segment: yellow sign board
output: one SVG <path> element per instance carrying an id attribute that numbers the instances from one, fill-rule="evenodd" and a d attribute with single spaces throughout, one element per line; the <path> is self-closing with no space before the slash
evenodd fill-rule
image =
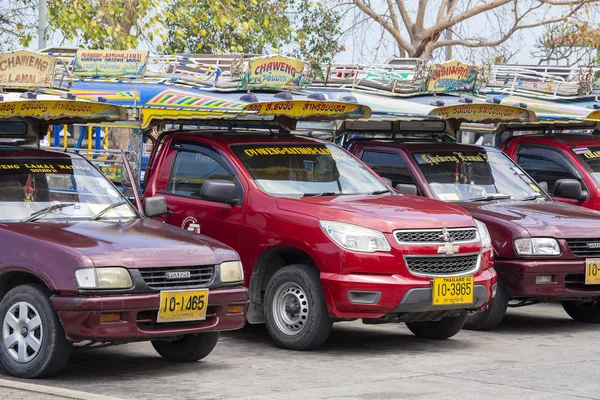
<path id="1" fill-rule="evenodd" d="M 17 52 L 0 53 L 0 86 L 12 88 L 21 88 L 52 87 L 53 83 L 56 58 L 28 51 L 15 51 Z"/>
<path id="2" fill-rule="evenodd" d="M 533 121 L 535 118 L 535 114 L 528 110 L 521 108 L 510 106 L 494 104 L 463 104 L 459 105 L 445 106 L 436 108 L 430 112 L 430 115 L 436 115 L 446 119 L 459 119 L 471 122 L 488 122 L 495 121 L 499 122 L 508 121 Z"/>
<path id="3" fill-rule="evenodd" d="M 592 121 L 600 121 L 600 110 L 595 110 L 597 111 L 591 111 L 593 112 L 589 113 L 585 119 L 585 120 Z"/>
<path id="4" fill-rule="evenodd" d="M 245 110 L 257 112 L 258 115 L 264 115 L 285 116 L 298 119 L 309 119 L 322 117 L 326 119 L 332 119 L 336 117 L 349 117 L 354 116 L 360 118 L 366 118 L 370 117 L 370 110 L 363 106 L 356 104 L 331 101 L 324 102 L 320 101 L 293 100 L 289 101 L 263 102 L 250 104 L 245 107 Z"/>
<path id="5" fill-rule="evenodd" d="M 83 101 L 61 100 L 24 100 L 22 101 L 16 101 L 0 102 L 0 118 L 31 117 L 39 119 L 50 120 L 68 118 L 73 118 L 94 119 L 101 118 L 105 120 L 118 120 L 125 117 L 121 112 L 122 108 L 112 105 Z"/>
<path id="6" fill-rule="evenodd" d="M 138 77 L 142 76 L 146 67 L 148 59 L 148 51 L 142 50 L 80 50 L 77 51 L 74 63 L 73 73 L 77 76 L 119 76 Z"/>
<path id="7" fill-rule="evenodd" d="M 430 76 L 427 85 L 428 92 L 470 92 L 474 90 L 477 74 L 477 66 L 466 64 L 455 60 L 437 64 L 430 65 Z"/>
<path id="8" fill-rule="evenodd" d="M 277 55 L 273 56 L 263 57 L 255 59 L 249 61 L 249 70 L 247 74 L 246 81 L 241 83 L 244 88 L 268 88 L 291 89 L 299 88 L 305 79 L 304 70 L 304 62 L 300 60 Z"/>

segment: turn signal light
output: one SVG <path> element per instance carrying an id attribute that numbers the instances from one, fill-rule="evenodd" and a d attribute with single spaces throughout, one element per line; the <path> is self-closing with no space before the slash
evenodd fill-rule
<path id="1" fill-rule="evenodd" d="M 122 318 L 121 317 L 120 313 L 102 313 L 100 317 L 100 322 L 103 323 L 112 322 L 116 322 L 120 320 Z"/>
<path id="2" fill-rule="evenodd" d="M 243 313 L 244 309 L 244 306 L 242 305 L 229 305 L 227 308 L 227 313 L 230 314 L 236 314 Z"/>

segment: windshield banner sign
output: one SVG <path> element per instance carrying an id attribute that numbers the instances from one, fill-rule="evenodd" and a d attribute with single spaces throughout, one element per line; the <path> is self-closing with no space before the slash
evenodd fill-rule
<path id="1" fill-rule="evenodd" d="M 519 120 L 527 121 L 531 118 L 528 111 L 524 109 L 516 107 L 494 104 L 465 104 L 463 105 L 458 105 L 439 107 L 431 111 L 430 115 L 437 115 L 445 119 L 460 119 L 475 122 L 481 122 L 493 120 L 498 121 L 510 121 Z"/>
<path id="2" fill-rule="evenodd" d="M 56 58 L 28 51 L 15 51 L 17 52 L 0 53 L 0 86 L 7 88 L 25 88 L 52 87 L 53 83 Z"/>
<path id="3" fill-rule="evenodd" d="M 471 92 L 474 90 L 477 74 L 477 66 L 470 65 L 454 60 L 439 64 L 432 64 L 430 67 L 430 77 L 427 84 L 427 91 L 432 92 Z"/>
<path id="4" fill-rule="evenodd" d="M 262 57 L 249 61 L 248 71 L 245 82 L 243 79 L 241 87 L 245 88 L 265 88 L 288 89 L 297 89 L 303 84 L 305 79 L 304 70 L 304 62 L 296 59 L 275 55 L 276 56 Z"/>
<path id="5" fill-rule="evenodd" d="M 128 50 L 121 51 L 113 50 L 83 50 L 79 49 L 76 54 L 73 71 L 74 75 L 84 77 L 107 76 L 139 77 L 143 76 L 148 60 L 148 51 Z"/>

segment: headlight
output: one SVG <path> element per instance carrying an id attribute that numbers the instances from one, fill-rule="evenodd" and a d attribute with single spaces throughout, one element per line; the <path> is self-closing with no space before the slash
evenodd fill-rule
<path id="1" fill-rule="evenodd" d="M 491 246 L 491 237 L 488 230 L 486 225 L 482 222 L 478 220 L 474 219 L 475 222 L 478 230 L 481 242 L 482 247 L 487 247 Z"/>
<path id="2" fill-rule="evenodd" d="M 344 248 L 352 251 L 372 253 L 378 251 L 389 252 L 391 248 L 383 233 L 373 230 L 350 224 L 328 221 L 319 221 L 323 230 L 335 243 Z"/>
<path id="3" fill-rule="evenodd" d="M 220 279 L 222 283 L 226 283 L 237 282 L 243 281 L 243 271 L 242 264 L 238 261 L 227 261 L 229 262 L 224 262 L 220 264 Z"/>
<path id="4" fill-rule="evenodd" d="M 561 253 L 560 247 L 556 239 L 550 238 L 523 238 L 514 240 L 514 245 L 517 255 L 538 255 L 547 256 L 560 255 Z"/>
<path id="5" fill-rule="evenodd" d="M 76 270 L 75 275 L 76 283 L 80 289 L 130 289 L 133 285 L 131 277 L 127 269 L 119 267 L 111 267 L 109 268 L 87 268 Z"/>

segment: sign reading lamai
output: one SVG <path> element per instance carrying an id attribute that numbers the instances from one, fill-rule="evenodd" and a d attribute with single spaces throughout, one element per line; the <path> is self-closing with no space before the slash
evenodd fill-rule
<path id="1" fill-rule="evenodd" d="M 121 51 L 113 50 L 80 50 L 77 51 L 74 66 L 74 74 L 78 76 L 94 77 L 103 76 L 141 77 L 145 70 L 148 58 L 148 51 L 126 50 Z"/>
<path id="2" fill-rule="evenodd" d="M 54 76 L 55 58 L 50 56 L 35 53 L 28 51 L 17 51 L 15 52 L 0 53 L 0 86 L 7 88 L 23 88 L 52 87 Z"/>
<path id="3" fill-rule="evenodd" d="M 430 77 L 427 86 L 427 91 L 432 92 L 470 92 L 474 90 L 477 73 L 477 66 L 470 65 L 454 60 L 442 63 L 430 65 Z"/>

